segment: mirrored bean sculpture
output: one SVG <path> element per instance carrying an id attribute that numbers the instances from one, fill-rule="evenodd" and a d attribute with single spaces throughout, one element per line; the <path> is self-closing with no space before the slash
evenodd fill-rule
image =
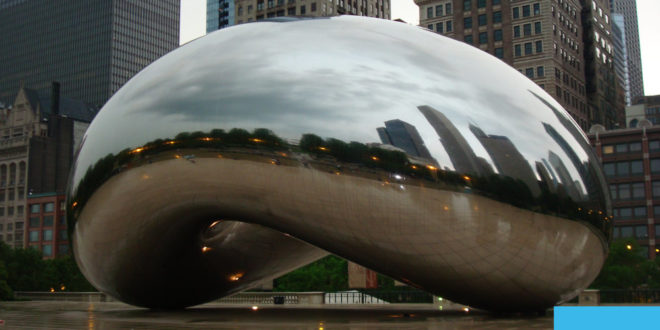
<path id="1" fill-rule="evenodd" d="M 273 20 L 235 26 L 198 39 L 162 57 L 135 76 L 109 100 L 87 130 L 72 171 L 67 200 L 68 223 L 75 257 L 83 273 L 97 289 L 129 304 L 154 308 L 185 308 L 245 290 L 332 253 L 417 288 L 474 307 L 497 311 L 537 311 L 573 298 L 596 278 L 606 257 L 611 229 L 611 206 L 603 175 L 584 134 L 564 109 L 540 87 L 503 62 L 474 47 L 404 23 L 360 17 L 337 17 L 318 19 Z"/>

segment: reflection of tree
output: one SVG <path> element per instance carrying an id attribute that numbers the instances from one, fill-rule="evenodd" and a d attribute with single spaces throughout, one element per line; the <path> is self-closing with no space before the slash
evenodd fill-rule
<path id="1" fill-rule="evenodd" d="M 85 205 L 96 189 L 113 176 L 127 169 L 163 159 L 179 158 L 182 150 L 204 153 L 221 151 L 235 158 L 262 161 L 266 159 L 269 163 L 287 166 L 300 166 L 300 159 L 305 166 L 315 166 L 319 170 L 325 169 L 330 172 L 381 180 L 385 182 L 392 181 L 438 189 L 477 194 L 521 208 L 571 219 L 587 221 L 608 235 L 610 226 L 606 216 L 599 210 L 590 209 L 583 203 L 577 204 L 570 196 L 562 184 L 550 191 L 549 182 L 540 181 L 542 193 L 535 198 L 527 183 L 518 178 L 489 172 L 483 175 L 478 175 L 438 169 L 433 165 L 411 161 L 404 152 L 355 142 L 347 142 L 333 138 L 324 139 L 314 134 L 303 134 L 298 145 L 291 145 L 268 129 L 260 128 L 252 132 L 239 128 L 234 128 L 226 132 L 220 128 L 206 132 L 183 132 L 171 139 L 157 139 L 132 149 L 125 149 L 116 154 L 109 154 L 89 167 L 73 193 L 69 196 L 67 213 L 70 229 L 74 228 L 77 212 Z M 279 157 L 290 158 L 288 162 L 279 162 Z M 312 156 L 299 158 L 303 153 Z"/>

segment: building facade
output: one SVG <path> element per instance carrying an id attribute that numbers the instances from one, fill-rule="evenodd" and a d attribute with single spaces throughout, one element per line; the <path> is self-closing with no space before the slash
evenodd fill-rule
<path id="1" fill-rule="evenodd" d="M 100 107 L 129 79 L 147 65 L 179 45 L 179 22 L 180 0 L 148 0 L 144 1 L 110 0 L 98 1 L 72 0 L 63 5 L 56 1 L 42 0 L 0 0 L 0 20 L 3 24 L 0 35 L 0 100 L 12 102 L 21 82 L 37 90 L 49 88 L 51 81 L 60 81 L 62 88 L 62 94 Z"/>
<path id="2" fill-rule="evenodd" d="M 51 91 L 37 91 L 27 88 L 21 87 L 14 102 L 0 110 L 0 130 L 3 134 L 0 143 L 0 239 L 12 247 L 17 248 L 28 246 L 28 242 L 58 242 L 57 237 L 66 237 L 52 230 L 61 230 L 64 225 L 59 214 L 63 209 L 59 206 L 63 199 L 75 146 L 79 144 L 89 123 L 95 114 L 96 109 L 76 100 L 59 96 L 59 88 L 55 83 Z M 38 237 L 31 233 L 37 223 L 32 219 L 38 213 L 32 212 L 31 204 L 37 203 L 44 204 L 40 212 L 39 229 L 52 231 L 40 233 Z M 64 249 L 53 246 L 42 249 L 45 257 L 52 257 Z M 38 197 L 42 199 L 31 200 Z"/>
<path id="3" fill-rule="evenodd" d="M 207 33 L 236 24 L 247 23 L 263 19 L 288 16 L 293 17 L 320 17 L 340 15 L 356 15 L 390 19 L 391 13 L 390 0 L 321 0 L 317 1 L 299 0 L 207 0 Z"/>
<path id="4" fill-rule="evenodd" d="M 637 13 L 636 0 L 609 0 L 612 13 L 622 14 L 623 18 L 624 31 L 625 39 L 626 57 L 629 74 L 628 80 L 630 95 L 630 101 L 645 95 L 644 92 L 641 56 Z"/>
<path id="5" fill-rule="evenodd" d="M 654 95 L 652 96 L 638 97 L 635 101 L 633 105 L 626 107 L 626 123 L 627 127 L 632 128 L 642 126 L 642 120 L 647 120 L 654 125 L 660 125 L 660 95 Z"/>
<path id="6" fill-rule="evenodd" d="M 591 74 L 591 57 L 585 56 L 588 50 L 584 40 L 591 29 L 592 16 L 584 16 L 585 8 L 580 0 L 415 0 L 420 9 L 420 25 L 436 32 L 473 45 L 501 59 L 534 81 L 556 99 L 573 117 L 582 129 L 586 131 L 593 123 L 600 123 L 613 128 L 619 121 L 623 121 L 623 106 L 619 107 L 617 113 L 608 112 L 613 118 L 600 116 L 600 108 L 591 109 L 587 86 L 587 73 Z M 609 22 L 602 29 L 610 29 L 608 12 L 603 12 L 603 16 L 598 19 Z M 612 48 L 612 41 L 603 39 L 607 50 Z M 610 33 L 603 33 L 608 39 Z M 611 109 L 606 105 L 606 111 Z M 594 92 L 594 96 L 600 95 Z"/>
<path id="7" fill-rule="evenodd" d="M 635 238 L 649 258 L 655 258 L 660 252 L 660 246 L 658 242 L 660 238 L 660 127 L 647 127 L 643 128 L 622 129 L 607 131 L 591 132 L 589 137 L 602 163 L 605 175 L 608 182 L 613 204 L 614 229 L 613 238 Z"/>

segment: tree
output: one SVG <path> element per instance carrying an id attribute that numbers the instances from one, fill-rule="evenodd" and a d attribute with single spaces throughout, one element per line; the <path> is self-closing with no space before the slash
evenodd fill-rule
<path id="1" fill-rule="evenodd" d="M 346 290 L 348 287 L 347 262 L 345 260 L 333 255 L 330 255 L 315 262 L 294 271 L 275 280 L 274 291 L 335 291 Z"/>
<path id="2" fill-rule="evenodd" d="M 646 257 L 647 252 L 639 246 L 635 239 L 629 238 L 614 241 L 610 246 L 610 252 L 601 272 L 591 286 L 592 288 L 601 289 L 635 289 L 644 287 L 649 288 L 660 288 L 660 257 L 655 260 L 648 260 Z"/>

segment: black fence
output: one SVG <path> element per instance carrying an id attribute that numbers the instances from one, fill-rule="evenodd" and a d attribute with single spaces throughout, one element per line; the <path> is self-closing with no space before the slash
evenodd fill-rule
<path id="1" fill-rule="evenodd" d="M 622 303 L 639 304 L 660 303 L 660 289 L 639 289 L 635 290 L 621 289 L 604 289 L 600 291 L 600 303 Z"/>
<path id="2" fill-rule="evenodd" d="M 399 303 L 433 303 L 433 296 L 426 292 L 418 290 L 393 290 L 371 289 L 362 289 L 358 291 L 348 291 L 329 293 L 325 293 L 325 304 L 376 304 Z"/>

